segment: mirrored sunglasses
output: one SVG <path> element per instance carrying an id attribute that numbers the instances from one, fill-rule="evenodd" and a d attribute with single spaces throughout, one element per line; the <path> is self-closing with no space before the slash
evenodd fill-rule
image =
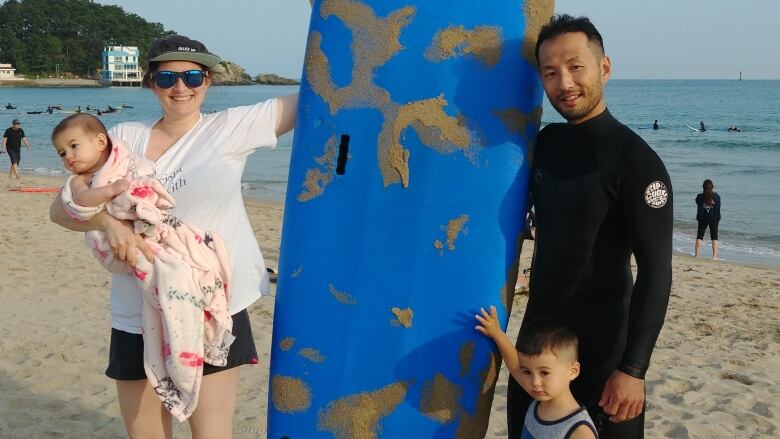
<path id="1" fill-rule="evenodd" d="M 173 87 L 176 83 L 178 78 L 181 78 L 184 84 L 189 88 L 196 88 L 201 86 L 204 82 L 204 78 L 208 76 L 208 72 L 201 70 L 188 70 L 183 72 L 165 71 L 160 71 L 154 72 L 153 77 L 155 84 L 158 88 L 165 89 Z"/>

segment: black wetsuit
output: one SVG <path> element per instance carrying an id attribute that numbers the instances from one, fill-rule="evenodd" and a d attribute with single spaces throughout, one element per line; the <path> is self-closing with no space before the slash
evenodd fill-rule
<path id="1" fill-rule="evenodd" d="M 672 196 L 670 179 L 661 160 L 643 140 L 606 112 L 579 125 L 551 124 L 540 131 L 532 172 L 531 193 L 536 215 L 536 244 L 532 267 L 529 302 L 523 322 L 542 316 L 562 318 L 579 335 L 581 374 L 571 385 L 574 396 L 587 407 L 594 421 L 603 425 L 602 438 L 643 438 L 644 413 L 634 420 L 617 424 L 610 423 L 600 411 L 598 404 L 605 382 L 615 369 L 643 379 L 666 312 L 671 284 L 672 230 Z M 519 438 L 527 406 L 531 399 L 514 380 L 510 377 L 508 409 L 509 438 Z M 629 262 L 633 252 L 638 266 L 637 279 L 634 283 Z"/>

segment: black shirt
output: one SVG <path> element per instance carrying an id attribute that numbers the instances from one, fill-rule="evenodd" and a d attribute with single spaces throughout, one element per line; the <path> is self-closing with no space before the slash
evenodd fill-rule
<path id="1" fill-rule="evenodd" d="M 3 136 L 5 138 L 7 138 L 7 147 L 16 149 L 20 149 L 22 140 L 25 136 L 24 130 L 20 128 L 16 130 L 12 128 L 7 128 Z"/>
<path id="2" fill-rule="evenodd" d="M 672 229 L 672 189 L 669 176 L 659 157 L 639 136 L 616 120 L 606 111 L 580 125 L 552 124 L 540 131 L 532 172 L 531 193 L 536 216 L 536 242 L 526 319 L 542 316 L 561 317 L 580 337 L 581 377 L 572 384 L 591 398 L 600 394 L 605 381 L 616 368 L 635 377 L 643 378 L 665 317 L 671 285 Z M 633 281 L 630 262 L 632 252 L 637 262 L 637 279 Z"/>

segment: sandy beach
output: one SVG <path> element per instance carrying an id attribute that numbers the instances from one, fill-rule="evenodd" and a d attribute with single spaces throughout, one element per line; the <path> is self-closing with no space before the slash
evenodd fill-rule
<path id="1" fill-rule="evenodd" d="M 48 207 L 55 194 L 9 192 L 9 186 L 50 187 L 61 185 L 62 179 L 24 176 L 21 183 L 9 183 L 4 174 L 0 180 L 0 252 L 4 261 L 0 273 L 0 294 L 5 302 L 0 337 L 0 438 L 113 438 L 125 436 L 112 381 L 103 375 L 108 355 L 109 321 L 108 276 L 83 245 L 83 233 L 68 232 L 49 222 Z M 676 255 L 673 262 L 674 277 L 670 306 L 647 379 L 647 438 L 763 438 L 780 436 L 780 269 L 755 267 Z M 274 301 L 273 293 L 260 300 L 249 310 L 261 364 L 242 369 L 235 423 L 235 438 L 265 438 L 268 376 Z M 277 266 L 283 206 L 247 201 L 247 208 L 268 265 Z M 502 369 L 494 401 L 487 438 L 506 438 L 506 371 Z M 516 295 L 509 332 L 513 337 L 521 320 L 526 297 Z M 520 267 L 530 266 L 531 245 L 526 245 Z M 185 423 L 175 428 L 177 438 L 190 437 Z"/>

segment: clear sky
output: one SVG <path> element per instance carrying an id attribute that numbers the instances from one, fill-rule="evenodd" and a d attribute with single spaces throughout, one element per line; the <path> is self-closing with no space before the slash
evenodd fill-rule
<path id="1" fill-rule="evenodd" d="M 780 0 L 665 0 L 643 1 L 621 0 L 557 0 L 555 12 L 589 16 L 603 35 L 607 53 L 613 60 L 613 79 L 735 79 L 742 70 L 744 79 L 780 79 L 780 26 L 776 23 L 780 15 Z M 202 41 L 215 53 L 246 68 L 249 74 L 276 73 L 287 77 L 300 78 L 310 11 L 309 0 L 228 0 L 214 1 L 190 0 L 186 2 L 173 0 L 97 0 L 97 3 L 117 5 L 148 20 L 162 23 L 165 27 Z"/>

